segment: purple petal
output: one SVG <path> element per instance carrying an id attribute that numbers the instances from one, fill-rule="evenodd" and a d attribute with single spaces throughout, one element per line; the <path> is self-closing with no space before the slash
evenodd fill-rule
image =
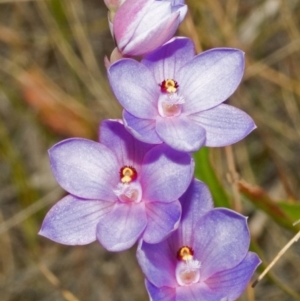
<path id="1" fill-rule="evenodd" d="M 191 60 L 179 71 L 178 82 L 181 96 L 186 100 L 183 105 L 185 114 L 191 114 L 206 110 L 216 106 L 225 101 L 237 88 L 242 78 L 244 70 L 244 54 L 241 50 L 226 48 L 217 48 L 202 53 Z"/>
<path id="2" fill-rule="evenodd" d="M 146 14 L 139 24 L 130 40 L 127 44 L 122 50 L 123 54 L 133 56 L 142 56 L 156 49 L 169 40 L 173 37 L 180 23 L 180 11 L 171 13 L 171 7 L 168 2 L 160 1 L 155 1 L 151 6 Z"/>
<path id="3" fill-rule="evenodd" d="M 176 6 L 175 7 L 179 5 L 184 5 L 185 4 L 185 0 L 166 0 L 169 1 L 172 3 L 172 6 Z"/>
<path id="4" fill-rule="evenodd" d="M 130 248 L 140 237 L 144 230 L 147 224 L 147 220 L 144 203 L 141 202 L 137 204 L 121 203 L 116 203 L 114 208 L 99 221 L 97 228 L 97 238 L 102 245 L 109 251 L 123 251 Z"/>
<path id="5" fill-rule="evenodd" d="M 191 183 L 188 189 L 185 193 L 180 199 L 182 207 L 182 215 L 180 227 L 176 233 L 179 245 L 184 246 L 182 245 L 192 246 L 194 239 L 193 239 L 197 223 L 201 218 L 206 213 L 213 209 L 213 203 L 211 194 L 207 186 L 202 182 L 196 179 L 194 179 Z"/>
<path id="6" fill-rule="evenodd" d="M 50 162 L 53 174 L 60 185 L 68 192 L 78 197 L 89 199 L 100 199 L 104 201 L 115 201 L 116 197 L 113 191 L 119 180 L 119 167 L 117 164 L 117 160 L 112 153 L 107 147 L 96 142 L 84 139 L 75 138 L 65 140 L 55 145 L 49 150 Z"/>
<path id="7" fill-rule="evenodd" d="M 241 262 L 245 257 L 248 251 L 250 240 L 249 231 L 247 225 L 247 218 L 235 212 L 228 209 L 213 209 L 201 218 L 197 225 L 194 238 L 194 243 L 193 247 L 195 254 L 195 258 L 200 261 L 202 265 L 201 270 L 201 279 L 204 280 L 210 277 L 214 274 L 223 270 L 232 268 Z"/>
<path id="8" fill-rule="evenodd" d="M 154 0 L 138 0 L 140 1 L 132 0 L 126 0 L 119 8 L 116 13 L 114 19 L 113 23 L 115 39 L 117 40 L 118 48 L 122 51 L 126 46 L 132 37 L 138 25 L 142 20 L 149 10 L 151 5 L 156 1 Z"/>
<path id="9" fill-rule="evenodd" d="M 44 220 L 39 234 L 59 243 L 69 245 L 83 245 L 88 244 L 96 240 L 96 227 L 101 217 L 109 212 L 113 208 L 113 203 L 94 200 L 85 200 L 79 199 L 71 195 L 68 195 L 61 200 L 55 205 L 53 206 L 47 214 Z"/>
<path id="10" fill-rule="evenodd" d="M 118 170 L 125 165 L 134 167 L 140 169 L 140 165 L 142 164 L 145 154 L 154 146 L 152 145 L 141 142 L 132 136 L 125 128 L 121 121 L 117 120 L 106 120 L 101 123 L 100 130 L 99 139 L 103 145 L 107 146 L 114 154 L 118 160 L 119 168 Z"/>
<path id="11" fill-rule="evenodd" d="M 110 66 L 108 70 L 108 77 L 113 91 L 117 99 L 124 108 L 126 110 L 133 115 L 140 118 L 151 119 L 155 119 L 158 113 L 157 101 L 158 101 L 160 91 L 149 69 L 137 61 L 130 59 L 121 59 Z"/>
<path id="12" fill-rule="evenodd" d="M 159 288 L 155 286 L 150 282 L 146 280 L 145 281 L 146 288 L 151 300 L 154 301 L 176 301 L 176 288 L 162 287 Z"/>
<path id="13" fill-rule="evenodd" d="M 169 202 L 177 200 L 187 189 L 191 181 L 194 170 L 194 164 L 193 160 L 189 154 L 176 151 L 164 144 L 154 146 L 146 155 L 142 168 L 140 181 L 143 188 L 143 198 L 145 201 L 162 202 Z"/>
<path id="14" fill-rule="evenodd" d="M 162 141 L 157 134 L 155 129 L 156 125 L 156 120 L 154 119 L 143 119 L 135 117 L 125 110 L 123 112 L 123 116 L 124 124 L 127 130 L 135 137 L 139 140 L 148 143 L 154 144 L 158 144 L 162 143 Z"/>
<path id="15" fill-rule="evenodd" d="M 250 116 L 244 112 L 234 107 L 224 104 L 222 104 L 209 110 L 204 111 L 188 116 L 206 130 L 206 138 L 205 145 L 211 147 L 220 147 L 233 144 L 241 140 L 256 128 L 254 122 Z"/>
<path id="16" fill-rule="evenodd" d="M 177 229 L 180 221 L 181 213 L 181 206 L 179 201 L 173 201 L 175 202 L 168 203 L 150 202 L 146 203 L 146 212 L 148 221 L 147 226 L 143 235 L 143 240 L 148 243 L 157 243 L 161 241 L 174 230 Z"/>
<path id="17" fill-rule="evenodd" d="M 141 241 L 137 250 L 137 259 L 140 266 L 147 279 L 155 285 L 155 286 L 160 287 L 166 286 L 171 287 L 176 287 L 178 284 L 175 276 L 175 272 L 177 261 L 176 254 L 177 250 L 175 251 L 168 245 L 168 240 L 165 240 L 160 243 L 156 244 L 149 244 L 143 241 Z"/>
<path id="18" fill-rule="evenodd" d="M 193 41 L 187 38 L 179 37 L 173 39 L 155 51 L 145 57 L 141 62 L 148 67 L 153 74 L 157 83 L 160 84 L 167 79 L 172 79 L 176 81 L 176 77 L 180 68 L 195 56 L 195 51 Z"/>
<path id="19" fill-rule="evenodd" d="M 176 289 L 176 301 L 197 301 L 201 300 L 206 301 L 223 301 L 223 300 L 227 301 L 227 299 L 223 299 L 223 295 L 210 289 L 205 283 L 198 283 L 193 285 L 185 286 L 178 286 Z"/>
<path id="20" fill-rule="evenodd" d="M 257 255 L 255 253 L 249 252 L 245 258 L 240 264 L 233 268 L 228 270 L 222 271 L 213 275 L 213 276 L 206 280 L 206 284 L 214 291 L 217 293 L 220 293 L 227 297 L 227 301 L 234 301 L 242 294 L 250 280 L 253 274 L 257 267 L 261 262 Z"/>
<path id="21" fill-rule="evenodd" d="M 200 147 L 204 145 L 205 141 L 205 130 L 200 126 L 196 123 L 185 116 L 182 115 L 179 117 L 164 118 L 159 116 L 157 117 L 156 128 L 157 133 L 162 140 L 167 144 L 173 148 L 180 151 L 187 152 L 194 152 L 200 149 Z"/>

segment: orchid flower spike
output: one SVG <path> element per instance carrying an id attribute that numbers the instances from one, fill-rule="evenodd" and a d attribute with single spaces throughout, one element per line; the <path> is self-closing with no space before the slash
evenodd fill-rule
<path id="1" fill-rule="evenodd" d="M 250 240 L 246 217 L 228 209 L 220 208 L 213 209 L 211 195 L 206 185 L 199 181 L 194 180 L 187 191 L 180 199 L 182 206 L 182 218 L 179 228 L 165 240 L 157 244 L 149 244 L 145 242 L 140 242 L 137 254 L 138 261 L 146 277 L 146 287 L 152 301 L 235 301 L 245 289 L 260 261 L 256 254 L 248 251 Z"/>
<path id="2" fill-rule="evenodd" d="M 108 69 L 108 75 L 111 87 L 117 99 L 124 108 L 123 117 L 125 127 L 138 139 L 147 143 L 159 144 L 164 142 L 176 150 L 187 152 L 194 152 L 203 146 L 214 147 L 220 147 L 229 145 L 239 141 L 249 134 L 256 127 L 251 117 L 242 111 L 223 102 L 229 98 L 237 88 L 242 78 L 244 70 L 244 54 L 241 50 L 229 48 L 217 48 L 209 50 L 195 56 L 194 44 L 189 38 L 174 38 L 169 42 L 148 55 L 140 62 L 130 59 L 122 59 L 111 65 Z"/>
<path id="3" fill-rule="evenodd" d="M 39 234 L 57 242 L 68 245 L 84 245 L 97 240 L 109 251 L 121 251 L 129 248 L 141 238 L 149 243 L 156 243 L 162 240 L 178 227 L 181 214 L 181 207 L 179 198 L 187 189 L 191 181 L 194 170 L 194 165 L 191 156 L 174 150 L 165 145 L 159 145 L 155 146 L 138 141 L 125 129 L 121 121 L 115 120 L 107 120 L 101 123 L 100 132 L 100 143 L 80 138 L 67 139 L 53 146 L 49 151 L 51 166 L 54 176 L 58 182 L 69 194 L 61 200 L 50 210 L 46 216 Z"/>

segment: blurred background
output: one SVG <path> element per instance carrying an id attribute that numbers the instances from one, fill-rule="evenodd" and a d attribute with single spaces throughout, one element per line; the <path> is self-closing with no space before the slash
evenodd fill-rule
<path id="1" fill-rule="evenodd" d="M 102 0 L 0 0 L 0 301 L 54 301 L 138 301 L 148 300 L 143 281 L 143 276 L 135 260 L 135 248 L 123 253 L 108 253 L 97 243 L 79 247 L 62 246 L 37 235 L 44 216 L 51 206 L 65 195 L 52 176 L 49 166 L 47 150 L 58 141 L 73 136 L 97 139 L 98 122 L 106 118 L 121 118 L 121 109 L 114 98 L 108 84 L 103 60 L 105 55 L 109 56 L 114 46 L 107 23 L 107 11 Z M 252 239 L 251 249 L 261 256 L 263 263 L 254 278 L 258 276 L 279 251 L 299 230 L 293 223 L 300 218 L 300 8 L 300 0 L 191 0 L 186 2 L 191 10 L 177 33 L 193 38 L 198 51 L 216 47 L 236 47 L 245 51 L 247 63 L 244 79 L 238 90 L 228 102 L 245 111 L 253 117 L 258 128 L 245 139 L 231 147 L 210 150 L 204 149 L 194 156 L 197 162 L 196 175 L 209 185 L 217 205 L 233 208 L 248 216 Z M 254 289 L 249 287 L 239 300 L 276 300 L 281 301 L 300 300 L 300 241 L 291 247 L 270 272 Z"/>

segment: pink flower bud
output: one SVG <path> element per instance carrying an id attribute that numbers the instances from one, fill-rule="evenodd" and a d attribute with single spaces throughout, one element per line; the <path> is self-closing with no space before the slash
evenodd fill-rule
<path id="1" fill-rule="evenodd" d="M 127 0 L 104 0 L 105 5 L 106 5 L 109 10 L 113 10 L 115 11 Z"/>
<path id="2" fill-rule="evenodd" d="M 183 19 L 187 11 L 187 6 L 180 1 L 180 2 L 164 0 L 165 1 L 153 0 L 127 0 L 117 11 L 114 17 L 112 29 L 115 37 L 118 49 L 123 55 L 132 56 L 142 56 L 154 50 L 172 38 L 176 31 L 180 23 Z"/>

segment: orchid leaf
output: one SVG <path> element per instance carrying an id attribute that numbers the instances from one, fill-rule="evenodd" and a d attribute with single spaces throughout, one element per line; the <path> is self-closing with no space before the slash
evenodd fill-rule
<path id="1" fill-rule="evenodd" d="M 209 154 L 209 148 L 204 147 L 194 154 L 195 164 L 195 177 L 207 184 L 212 194 L 216 207 L 225 207 L 230 208 L 230 203 L 229 198 L 222 186 L 210 161 Z"/>
<path id="2" fill-rule="evenodd" d="M 280 202 L 279 205 L 282 210 L 286 213 L 293 222 L 300 220 L 300 204 L 298 203 L 294 203 Z"/>
<path id="3" fill-rule="evenodd" d="M 242 194 L 250 201 L 251 201 L 253 205 L 263 211 L 278 224 L 286 228 L 295 232 L 299 231 L 300 225 L 294 227 L 293 224 L 299 216 L 296 211 L 292 214 L 293 208 L 286 203 L 284 205 L 279 203 L 275 201 L 260 187 L 252 186 L 245 182 L 241 181 L 239 183 L 239 189 Z M 298 212 L 300 211 L 300 207 L 298 204 Z"/>

